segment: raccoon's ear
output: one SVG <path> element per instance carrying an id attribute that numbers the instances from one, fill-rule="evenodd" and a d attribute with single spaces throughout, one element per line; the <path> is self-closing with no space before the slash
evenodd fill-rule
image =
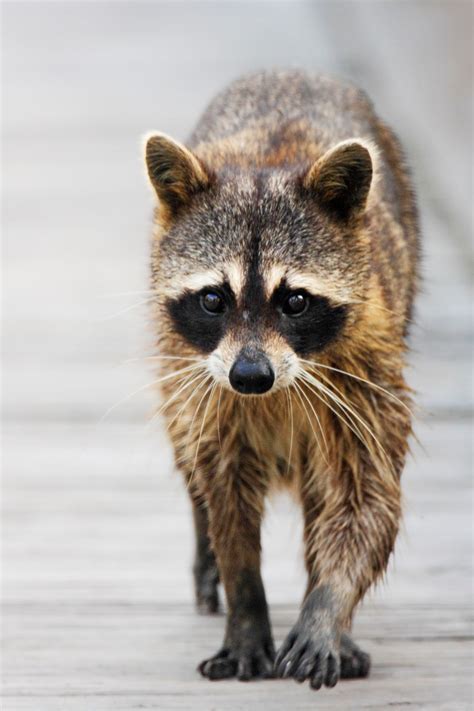
<path id="1" fill-rule="evenodd" d="M 311 168 L 304 178 L 303 185 L 315 195 L 319 203 L 333 216 L 342 220 L 347 220 L 362 213 L 365 207 L 372 180 L 373 168 L 371 154 L 366 146 L 355 139 L 351 139 L 340 143 L 325 153 Z"/>
<path id="2" fill-rule="evenodd" d="M 145 137 L 145 157 L 148 175 L 152 185 L 155 190 L 161 205 L 172 217 L 184 204 L 188 203 L 192 196 L 209 185 L 209 177 L 204 167 L 198 158 L 184 146 L 163 134 L 155 134 Z"/>

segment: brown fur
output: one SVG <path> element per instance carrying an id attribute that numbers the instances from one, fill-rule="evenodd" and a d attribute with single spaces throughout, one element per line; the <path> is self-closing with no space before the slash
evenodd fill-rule
<path id="1" fill-rule="evenodd" d="M 260 599 L 260 527 L 266 494 L 276 487 L 289 487 L 300 499 L 304 516 L 305 557 L 308 574 L 307 599 L 315 591 L 329 591 L 334 631 L 327 662 L 339 654 L 342 629 L 349 630 L 355 605 L 385 570 L 398 531 L 401 512 L 400 480 L 411 430 L 409 389 L 403 377 L 407 331 L 416 289 L 418 230 L 413 195 L 398 140 L 377 117 L 363 92 L 330 79 L 291 72 L 257 74 L 234 83 L 211 104 L 185 149 L 171 147 L 178 160 L 169 160 L 169 147 L 159 136 L 147 144 L 149 174 L 160 200 L 153 243 L 152 282 L 156 297 L 154 312 L 157 324 L 164 413 L 177 458 L 197 506 L 208 512 L 210 538 L 230 609 L 225 646 L 238 659 L 233 667 L 221 660 L 201 669 L 208 676 L 253 676 L 244 665 L 246 644 L 235 631 L 253 611 L 239 609 L 239 597 L 245 598 L 244 579 L 255 580 L 255 595 Z M 322 350 L 298 362 L 309 374 L 260 396 L 240 396 L 200 367 L 205 357 L 175 330 L 166 307 L 168 288 L 199 272 L 235 261 L 244 281 L 249 248 L 238 228 L 260 211 L 273 211 L 276 219 L 266 233 L 265 221 L 260 231 L 260 270 L 264 277 L 281 264 L 318 279 L 331 301 L 348 307 L 343 333 Z M 285 213 L 296 214 L 301 203 L 314 230 L 314 251 L 291 242 L 285 231 Z M 219 355 L 224 371 L 243 345 L 256 337 L 244 321 L 226 335 Z M 268 327 L 261 327 L 258 341 L 283 373 L 289 359 L 286 341 Z M 342 221 L 331 218 L 331 204 L 343 194 L 355 202 L 342 205 L 348 216 Z M 326 602 L 317 609 L 303 607 L 301 619 L 322 617 Z M 212 225 L 218 223 L 219 231 L 230 235 L 217 250 Z M 322 673 L 313 666 L 307 675 L 317 689 Z M 264 621 L 262 634 L 272 658 L 271 635 Z M 287 649 L 283 660 L 289 670 L 293 662 Z M 337 675 L 327 671 L 324 679 L 329 686 Z M 182 149 L 188 151 L 192 160 L 182 163 Z M 328 387 L 345 406 L 329 399 Z M 203 232 L 207 214 L 211 227 Z M 194 230 L 201 240 L 191 239 Z"/>

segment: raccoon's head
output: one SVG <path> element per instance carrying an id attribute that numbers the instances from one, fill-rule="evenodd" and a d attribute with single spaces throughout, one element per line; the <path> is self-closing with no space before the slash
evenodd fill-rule
<path id="1" fill-rule="evenodd" d="M 149 177 L 158 197 L 157 230 L 153 244 L 152 264 L 154 288 L 158 296 L 163 331 L 171 335 L 178 351 L 202 355 L 209 372 L 219 384 L 245 395 L 269 393 L 292 384 L 300 369 L 300 359 L 308 359 L 347 343 L 357 319 L 357 305 L 363 298 L 369 271 L 369 245 L 363 229 L 364 214 L 373 174 L 370 148 L 356 139 L 340 143 L 303 169 L 265 168 L 251 171 L 234 163 L 223 164 L 215 171 L 199 157 L 199 148 L 193 152 L 160 133 L 147 138 L 146 160 Z"/>

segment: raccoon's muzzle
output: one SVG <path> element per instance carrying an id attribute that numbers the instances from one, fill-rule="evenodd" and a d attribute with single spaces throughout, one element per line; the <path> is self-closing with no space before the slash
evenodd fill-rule
<path id="1" fill-rule="evenodd" d="M 237 357 L 229 373 L 229 379 L 230 383 L 235 390 L 242 394 L 262 394 L 270 390 L 275 380 L 275 375 L 270 362 L 263 352 L 243 349 Z"/>

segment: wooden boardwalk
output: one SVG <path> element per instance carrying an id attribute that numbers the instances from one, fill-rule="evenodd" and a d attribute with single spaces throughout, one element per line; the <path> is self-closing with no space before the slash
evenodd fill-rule
<path id="1" fill-rule="evenodd" d="M 472 708 L 472 341 L 470 298 L 471 165 L 472 144 L 470 2 L 341 2 L 307 3 L 3 3 L 4 161 L 5 175 L 4 244 L 3 611 L 3 711 L 131 711 L 135 709 L 276 709 L 417 709 L 454 711 Z M 363 603 L 354 626 L 357 641 L 373 655 L 372 677 L 315 693 L 289 680 L 248 683 L 203 681 L 194 670 L 198 661 L 214 652 L 223 634 L 224 617 L 203 618 L 194 613 L 190 573 L 192 542 L 189 507 L 162 430 L 145 426 L 150 400 L 141 391 L 98 422 L 110 406 L 152 379 L 146 361 L 122 362 L 143 356 L 150 341 L 141 291 L 146 289 L 150 204 L 139 154 L 139 134 L 155 127 L 183 139 L 211 95 L 233 77 L 255 68 L 291 64 L 351 77 L 371 94 L 380 113 L 396 127 L 410 155 L 420 196 L 425 243 L 424 284 L 414 331 L 410 381 L 420 394 L 419 440 L 405 473 L 405 523 L 386 582 Z M 300 515 L 285 498 L 270 502 L 264 530 L 264 575 L 276 640 L 279 644 L 295 619 L 304 584 Z"/>

